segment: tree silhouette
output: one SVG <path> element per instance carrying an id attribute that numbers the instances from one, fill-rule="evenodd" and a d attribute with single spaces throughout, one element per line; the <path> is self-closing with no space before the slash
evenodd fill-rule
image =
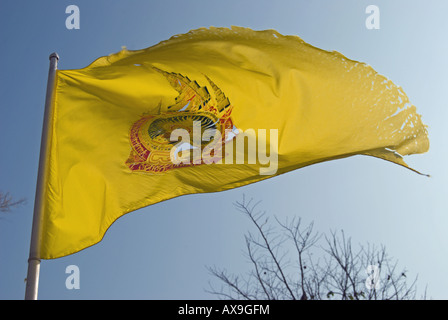
<path id="1" fill-rule="evenodd" d="M 352 300 L 364 300 L 415 299 L 417 291 L 416 285 L 417 277 L 409 283 L 406 269 L 397 269 L 398 261 L 388 256 L 385 246 L 361 245 L 355 251 L 350 238 L 346 238 L 344 231 L 333 232 L 328 236 L 315 232 L 313 223 L 303 226 L 301 218 L 294 218 L 289 221 L 282 222 L 277 219 L 274 228 L 265 212 L 256 209 L 260 202 L 246 201 L 244 197 L 242 201 L 235 203 L 236 208 L 250 219 L 256 231 L 245 234 L 247 257 L 253 267 L 246 276 L 238 276 L 216 267 L 208 267 L 209 272 L 222 284 L 218 290 L 210 283 L 210 290 L 206 290 L 224 299 L 271 300 L 287 299 L 298 300 L 329 300 L 333 299 Z M 421 298 L 426 299 L 426 291 Z"/>
<path id="2" fill-rule="evenodd" d="M 25 203 L 25 199 L 13 200 L 12 196 L 7 192 L 7 193 L 0 191 L 0 212 L 4 213 L 12 211 L 11 210 L 11 209 L 16 207 Z"/>

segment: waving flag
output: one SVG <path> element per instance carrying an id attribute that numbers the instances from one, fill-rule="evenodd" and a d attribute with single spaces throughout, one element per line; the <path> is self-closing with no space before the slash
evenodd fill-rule
<path id="1" fill-rule="evenodd" d="M 426 128 L 415 108 L 401 88 L 363 63 L 351 60 L 337 52 L 328 52 L 309 45 L 297 36 L 284 36 L 272 30 L 260 31 L 234 27 L 201 29 L 177 36 L 146 49 L 134 51 L 123 50 L 115 54 L 99 58 L 86 68 L 75 70 L 58 70 L 56 74 L 53 103 L 49 113 L 49 125 L 40 232 L 40 258 L 49 259 L 71 254 L 99 242 L 111 224 L 125 213 L 165 200 L 185 194 L 221 191 L 245 185 L 315 163 L 357 155 L 368 155 L 391 161 L 408 168 L 402 156 L 426 152 L 429 146 Z"/>

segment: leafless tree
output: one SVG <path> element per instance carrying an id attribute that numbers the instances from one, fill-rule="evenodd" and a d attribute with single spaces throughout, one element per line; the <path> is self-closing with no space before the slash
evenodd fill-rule
<path id="1" fill-rule="evenodd" d="M 12 196 L 7 192 L 7 193 L 0 191 L 0 212 L 4 213 L 12 211 L 11 210 L 11 209 L 16 207 L 25 203 L 25 199 L 13 200 Z"/>
<path id="2" fill-rule="evenodd" d="M 313 223 L 303 226 L 301 218 L 295 218 L 290 221 L 281 222 L 276 218 L 276 229 L 271 223 L 265 212 L 257 210 L 258 203 L 246 201 L 244 196 L 242 201 L 235 203 L 236 208 L 247 216 L 255 227 L 256 233 L 250 232 L 245 236 L 247 257 L 252 266 L 251 272 L 243 276 L 233 275 L 226 270 L 215 267 L 208 267 L 209 272 L 220 281 L 221 287 L 217 290 L 210 282 L 210 292 L 224 299 L 271 300 L 288 299 L 299 300 L 329 300 L 333 299 L 352 300 L 362 300 L 415 299 L 417 290 L 416 285 L 417 277 L 409 282 L 407 269 L 398 269 L 398 261 L 389 257 L 384 246 L 378 247 L 368 244 L 354 250 L 351 239 L 346 237 L 343 231 L 326 236 L 314 231 Z M 426 291 L 421 298 L 426 298 Z"/>

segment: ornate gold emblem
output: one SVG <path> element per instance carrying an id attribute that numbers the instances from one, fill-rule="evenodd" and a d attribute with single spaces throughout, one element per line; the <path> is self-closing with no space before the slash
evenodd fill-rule
<path id="1" fill-rule="evenodd" d="M 229 100 L 224 94 L 209 78 L 205 76 L 216 98 L 212 99 L 207 87 L 201 87 L 196 81 L 192 81 L 187 77 L 177 73 L 171 73 L 152 67 L 157 71 L 164 75 L 170 84 L 179 94 L 175 99 L 175 103 L 162 111 L 163 106 L 159 105 L 159 114 L 144 115 L 132 125 L 129 135 L 130 142 L 132 149 L 129 157 L 125 163 L 133 171 L 141 171 L 151 173 L 163 173 L 171 169 L 212 163 L 222 159 L 222 147 L 236 136 L 237 130 L 231 118 L 232 107 Z M 189 133 L 190 137 L 200 132 L 201 141 L 198 143 L 191 140 L 187 143 L 179 144 L 178 140 L 173 141 L 172 134 L 175 129 L 182 129 Z M 174 147 L 182 151 L 182 161 L 172 161 L 172 153 Z M 192 154 L 201 151 L 201 158 L 193 159 Z M 203 152 L 206 147 L 210 152 L 205 152 L 205 158 Z M 201 125 L 194 127 L 194 123 Z M 204 141 L 204 135 L 208 137 Z"/>

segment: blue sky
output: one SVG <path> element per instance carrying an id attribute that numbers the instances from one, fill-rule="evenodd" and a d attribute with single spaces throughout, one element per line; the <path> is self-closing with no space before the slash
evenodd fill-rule
<path id="1" fill-rule="evenodd" d="M 231 204 L 245 195 L 262 201 L 261 206 L 270 214 L 281 218 L 299 216 L 306 222 L 314 221 L 316 230 L 323 232 L 341 229 L 356 243 L 384 244 L 390 254 L 413 275 L 419 274 L 419 289 L 427 285 L 430 297 L 447 299 L 448 239 L 446 229 L 448 222 L 448 176 L 446 167 L 447 107 L 446 90 L 448 86 L 446 54 L 448 50 L 446 16 L 448 5 L 447 1 L 364 1 L 360 0 L 278 1 L 178 1 L 48 1 L 1 0 L 0 5 L 0 190 L 9 191 L 16 198 L 26 197 L 28 203 L 0 219 L 0 299 L 23 299 L 24 292 L 45 95 L 49 54 L 55 51 L 60 55 L 59 69 L 83 68 L 98 57 L 119 51 L 123 45 L 132 50 L 148 47 L 177 34 L 201 27 L 238 25 L 258 30 L 275 29 L 281 33 L 298 35 L 307 42 L 322 49 L 338 51 L 352 59 L 365 62 L 403 88 L 429 128 L 431 147 L 428 153 L 405 158 L 412 167 L 433 177 L 427 178 L 388 162 L 361 156 L 318 164 L 251 185 L 226 192 L 184 196 L 147 207 L 120 218 L 109 230 L 101 243 L 71 256 L 42 262 L 39 293 L 39 299 L 209 299 L 216 298 L 205 291 L 211 278 L 205 266 L 219 266 L 235 273 L 245 273 L 250 266 L 244 257 L 244 233 L 252 226 Z M 80 290 L 67 290 L 65 268 L 70 265 L 78 265 L 81 275 Z M 379 30 L 367 30 L 365 8 L 371 4 L 379 6 L 381 23 Z M 73 4 L 80 8 L 80 30 L 65 29 L 66 7 Z"/>

